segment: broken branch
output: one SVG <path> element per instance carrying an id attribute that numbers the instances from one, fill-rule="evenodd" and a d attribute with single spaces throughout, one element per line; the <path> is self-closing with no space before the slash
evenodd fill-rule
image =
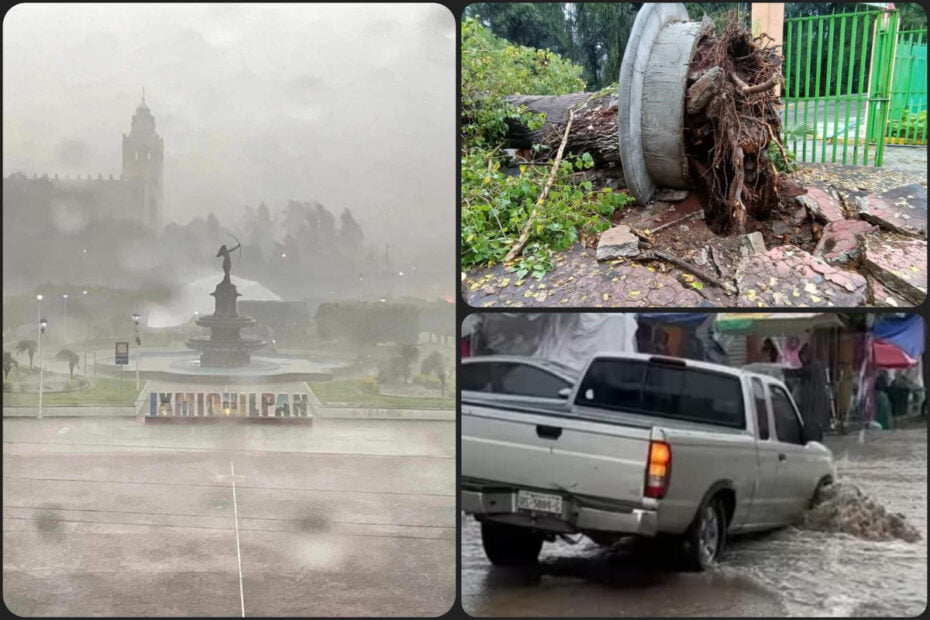
<path id="1" fill-rule="evenodd" d="M 552 186 L 561 163 L 574 117 L 575 110 L 571 108 L 560 146 L 550 171 L 546 184 L 537 200 L 532 212 L 524 226 L 516 243 L 507 254 L 504 259 L 504 263 L 513 261 L 523 250 L 529 238 L 532 228 L 540 209 L 544 203 Z"/>
<path id="2" fill-rule="evenodd" d="M 720 279 L 706 272 L 698 267 L 665 252 L 656 250 L 657 251 L 643 253 L 636 257 L 635 260 L 651 260 L 660 259 L 668 262 L 722 289 L 728 294 L 732 295 L 737 293 L 734 285 L 729 282 Z"/>

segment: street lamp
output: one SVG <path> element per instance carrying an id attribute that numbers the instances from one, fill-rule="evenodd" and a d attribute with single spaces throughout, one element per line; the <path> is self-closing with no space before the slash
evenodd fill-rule
<path id="1" fill-rule="evenodd" d="M 47 323 L 46 319 L 42 318 L 40 313 L 39 324 L 39 341 L 40 373 L 38 415 L 37 414 L 38 419 L 42 419 L 44 383 L 44 361 L 43 336 L 47 328 Z M 42 295 L 38 295 L 37 299 L 41 300 Z"/>
<path id="2" fill-rule="evenodd" d="M 139 357 L 139 351 L 141 344 L 141 339 L 139 333 L 139 326 L 141 318 L 141 315 L 137 313 L 133 313 L 131 316 L 135 326 L 136 360 L 136 386 L 137 392 L 140 388 L 140 380 Z"/>
<path id="3" fill-rule="evenodd" d="M 69 295 L 66 293 L 62 295 L 63 301 L 63 321 L 62 325 L 63 335 L 67 344 L 67 303 Z"/>

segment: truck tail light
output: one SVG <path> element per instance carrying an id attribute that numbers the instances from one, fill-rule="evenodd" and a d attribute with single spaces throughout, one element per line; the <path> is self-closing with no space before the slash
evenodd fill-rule
<path id="1" fill-rule="evenodd" d="M 660 441 L 650 441 L 645 482 L 645 496 L 650 498 L 661 499 L 666 493 L 670 475 L 671 457 L 671 449 L 668 443 Z"/>

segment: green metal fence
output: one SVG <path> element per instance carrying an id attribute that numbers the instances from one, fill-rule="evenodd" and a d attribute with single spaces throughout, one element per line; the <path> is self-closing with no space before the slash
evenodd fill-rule
<path id="1" fill-rule="evenodd" d="M 892 68 L 897 38 L 898 15 L 894 10 L 873 9 L 829 15 L 786 19 L 784 40 L 785 46 L 784 138 L 800 162 L 829 162 L 853 165 L 881 165 L 884 152 L 884 136 L 889 114 Z"/>
<path id="2" fill-rule="evenodd" d="M 891 90 L 891 101 L 889 119 L 886 131 L 886 142 L 892 144 L 923 145 L 927 144 L 927 103 L 928 99 L 927 80 L 927 29 L 902 31 L 898 33 Z"/>

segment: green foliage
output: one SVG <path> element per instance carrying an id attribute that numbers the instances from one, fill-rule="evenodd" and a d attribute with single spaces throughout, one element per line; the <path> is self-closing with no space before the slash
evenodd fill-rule
<path id="1" fill-rule="evenodd" d="M 134 380 L 128 378 L 118 379 L 103 377 L 95 377 L 92 381 L 79 377 L 65 383 L 66 391 L 48 392 L 44 393 L 44 404 L 49 407 L 56 406 L 72 407 L 96 405 L 133 406 L 136 395 Z M 19 389 L 4 398 L 4 404 L 10 406 L 34 406 L 38 404 L 37 383 L 24 383 L 19 384 Z M 55 377 L 46 374 L 47 381 Z"/>
<path id="2" fill-rule="evenodd" d="M 465 17 L 474 17 L 498 36 L 513 43 L 541 49 L 548 49 L 563 55 L 570 46 L 570 36 L 566 27 L 566 19 L 564 5 L 559 3 L 519 2 L 476 2 L 467 6 L 464 13 Z"/>
<path id="3" fill-rule="evenodd" d="M 494 35 L 474 19 L 468 18 L 462 23 L 462 132 L 466 148 L 495 146 L 505 134 L 508 120 L 517 121 L 532 128 L 540 128 L 543 120 L 539 115 L 533 115 L 506 102 L 503 97 L 514 94 L 551 95 L 575 92 L 584 88 L 584 82 L 580 79 L 581 70 L 553 52 L 514 45 Z"/>
<path id="4" fill-rule="evenodd" d="M 502 170 L 500 157 L 484 150 L 475 150 L 465 156 L 462 162 L 462 262 L 464 268 L 500 262 L 518 237 L 525 223 L 529 218 L 546 183 L 550 170 L 548 166 L 530 165 L 520 166 L 516 175 Z M 574 178 L 573 173 L 591 168 L 594 162 L 589 154 L 564 159 L 558 170 L 546 201 L 541 207 L 527 246 L 514 267 L 517 277 L 522 279 L 529 274 L 539 279 L 552 269 L 552 252 L 567 250 L 580 239 L 595 236 L 610 226 L 610 219 L 618 209 L 633 201 L 629 195 L 606 188 L 595 190 L 590 181 Z"/>
<path id="5" fill-rule="evenodd" d="M 452 398 L 389 395 L 380 393 L 377 380 L 373 377 L 366 377 L 361 379 L 340 380 L 310 383 L 311 388 L 316 396 L 327 406 L 333 406 L 340 407 L 345 406 L 368 407 L 383 409 L 451 409 L 455 406 Z"/>
<path id="6" fill-rule="evenodd" d="M 768 149 L 768 155 L 778 172 L 787 174 L 797 170 L 796 159 L 794 152 L 787 148 L 784 148 L 784 155 L 775 142 L 770 142 Z"/>
<path id="7" fill-rule="evenodd" d="M 580 67 L 582 76 L 592 90 L 597 90 L 616 80 L 627 40 L 638 8 L 632 3 L 503 3 L 481 2 L 470 4 L 464 15 L 475 18 L 496 35 L 515 44 L 550 50 Z"/>
<path id="8" fill-rule="evenodd" d="M 914 113 L 904 110 L 900 118 L 890 120 L 888 124 L 886 133 L 887 137 L 896 138 L 915 138 L 925 140 L 927 135 L 927 111 L 923 110 L 918 113 Z"/>
<path id="9" fill-rule="evenodd" d="M 501 149 L 508 121 L 517 122 L 533 129 L 541 128 L 544 118 L 509 105 L 503 97 L 515 93 L 548 95 L 567 94 L 584 88 L 580 68 L 551 52 L 513 45 L 494 35 L 474 19 L 468 17 L 462 26 L 463 46 L 462 50 L 463 100 L 462 132 L 465 147 L 461 162 L 462 178 L 462 268 L 468 268 L 500 262 L 515 242 L 536 206 L 550 173 L 551 162 L 514 166 Z M 591 182 L 574 174 L 594 167 L 592 156 L 586 154 L 565 157 L 557 171 L 546 201 L 542 204 L 528 243 L 514 269 L 519 279 L 531 275 L 539 279 L 552 269 L 552 252 L 568 249 L 579 240 L 595 235 L 609 227 L 609 219 L 618 209 L 632 200 L 629 196 L 606 189 L 594 189 Z"/>

